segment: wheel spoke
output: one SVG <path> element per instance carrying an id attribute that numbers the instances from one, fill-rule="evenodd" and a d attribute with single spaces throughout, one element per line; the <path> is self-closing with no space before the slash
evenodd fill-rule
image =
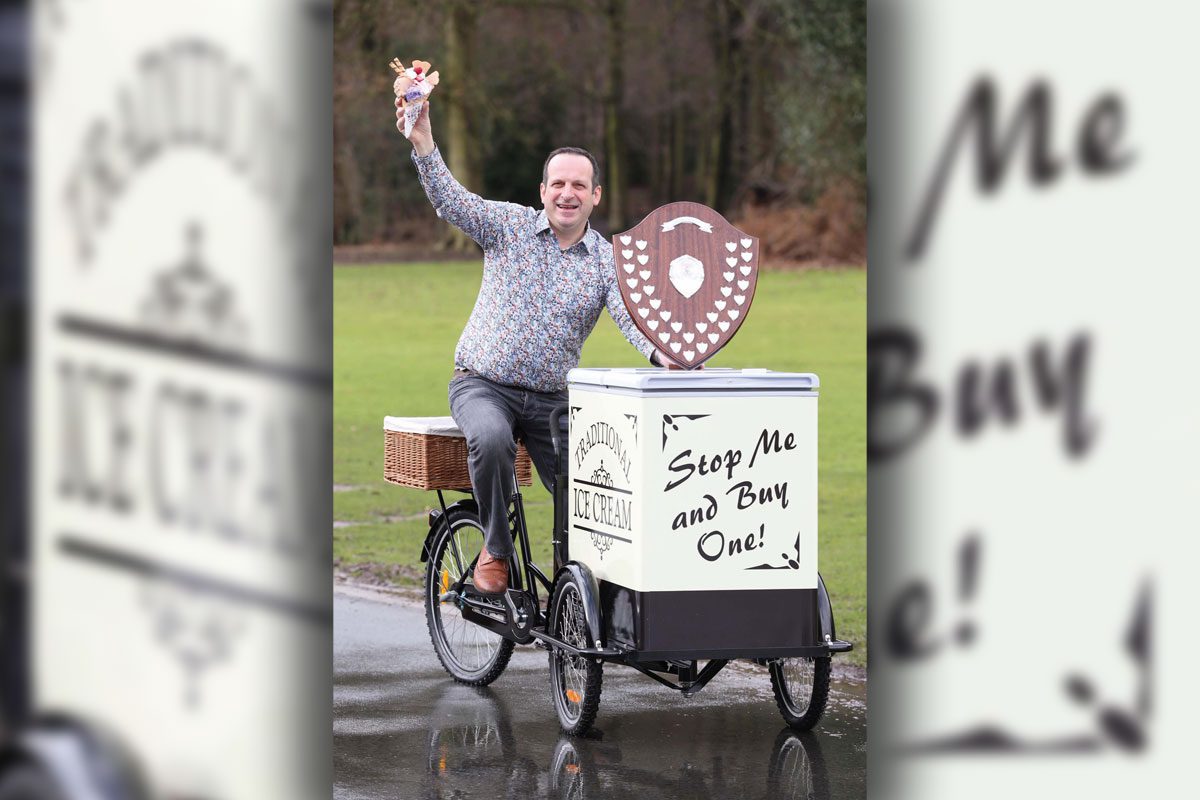
<path id="1" fill-rule="evenodd" d="M 577 717 L 583 701 L 586 684 L 585 672 L 586 666 L 581 656 L 564 652 L 560 661 L 564 687 L 564 700 L 568 711 L 573 718 Z M 586 647 L 586 639 L 581 622 L 581 604 L 577 593 L 573 587 L 564 594 L 562 605 L 562 628 L 560 634 L 563 641 L 576 647 Z"/>
<path id="2" fill-rule="evenodd" d="M 811 701 L 814 677 L 814 661 L 809 658 L 795 658 L 785 660 L 783 664 L 783 674 L 787 691 L 798 713 L 804 713 Z"/>
<path id="3" fill-rule="evenodd" d="M 453 555 L 455 563 L 457 576 L 456 581 L 462 578 L 465 573 L 467 562 L 461 552 L 458 540 L 458 536 L 452 536 L 450 542 L 453 549 Z"/>
<path id="4" fill-rule="evenodd" d="M 813 684 L 813 663 L 811 659 L 805 658 L 793 658 L 784 661 L 782 670 L 786 690 L 798 714 L 802 714 L 806 711 L 811 699 Z"/>

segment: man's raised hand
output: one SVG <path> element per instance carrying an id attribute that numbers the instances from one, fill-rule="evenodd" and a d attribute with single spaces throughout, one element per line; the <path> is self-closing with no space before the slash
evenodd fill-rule
<path id="1" fill-rule="evenodd" d="M 416 122 L 413 126 L 408 138 L 412 144 L 418 156 L 425 156 L 432 152 L 434 147 L 430 121 L 430 103 L 427 98 L 423 104 Z M 397 97 L 395 102 L 397 122 L 397 129 L 403 134 L 404 129 L 405 115 L 402 98 Z"/>

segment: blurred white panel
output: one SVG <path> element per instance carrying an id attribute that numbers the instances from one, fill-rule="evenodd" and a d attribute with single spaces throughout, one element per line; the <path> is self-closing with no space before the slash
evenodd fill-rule
<path id="1" fill-rule="evenodd" d="M 1189 361 L 1197 330 L 1191 306 L 1200 282 L 1190 247 L 1200 122 L 1185 100 L 1195 69 L 1191 34 L 1200 15 L 1184 4 L 960 3 L 926 0 L 870 6 L 871 244 L 871 473 L 872 797 L 1002 797 L 1018 792 L 1078 791 L 1092 797 L 1121 797 L 1167 779 L 1160 767 L 1179 757 L 1177 716 L 1196 690 L 1172 685 L 1167 667 L 1182 669 L 1188 656 L 1166 620 L 1195 549 L 1197 474 L 1190 457 L 1200 440 L 1194 397 L 1200 384 Z"/>
<path id="2" fill-rule="evenodd" d="M 110 726 L 142 762 L 158 795 L 219 798 L 325 797 L 329 787 L 327 748 L 330 635 L 329 445 L 330 399 L 328 118 L 330 101 L 331 11 L 328 3 L 292 1 L 175 4 L 128 0 L 119 3 L 47 2 L 37 6 L 35 35 L 34 582 L 34 691 L 37 710 L 66 712 Z"/>

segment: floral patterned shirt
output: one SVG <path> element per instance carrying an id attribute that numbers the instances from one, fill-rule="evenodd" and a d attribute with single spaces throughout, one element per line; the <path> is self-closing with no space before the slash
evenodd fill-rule
<path id="1" fill-rule="evenodd" d="M 437 149 L 425 157 L 411 154 L 423 187 L 438 215 L 462 230 L 484 249 L 483 278 L 478 298 L 455 350 L 455 364 L 496 382 L 548 393 L 565 389 L 567 372 L 578 365 L 581 349 L 605 306 L 625 337 L 649 360 L 654 348 L 633 323 L 620 294 L 611 244 L 589 226 L 581 240 L 563 252 L 544 211 L 511 203 L 486 200 L 469 191 L 454 178 Z"/>

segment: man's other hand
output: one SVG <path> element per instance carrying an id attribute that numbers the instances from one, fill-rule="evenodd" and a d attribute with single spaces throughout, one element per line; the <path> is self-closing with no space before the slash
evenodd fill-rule
<path id="1" fill-rule="evenodd" d="M 434 147 L 430 121 L 430 101 L 426 99 L 408 138 L 412 144 L 418 156 L 427 156 L 433 151 Z M 402 134 L 404 129 L 404 112 L 402 99 L 397 97 L 395 102 L 396 108 L 397 128 Z"/>
<path id="2" fill-rule="evenodd" d="M 655 349 L 650 360 L 654 366 L 665 367 L 675 367 L 675 362 L 664 353 L 661 350 Z"/>

